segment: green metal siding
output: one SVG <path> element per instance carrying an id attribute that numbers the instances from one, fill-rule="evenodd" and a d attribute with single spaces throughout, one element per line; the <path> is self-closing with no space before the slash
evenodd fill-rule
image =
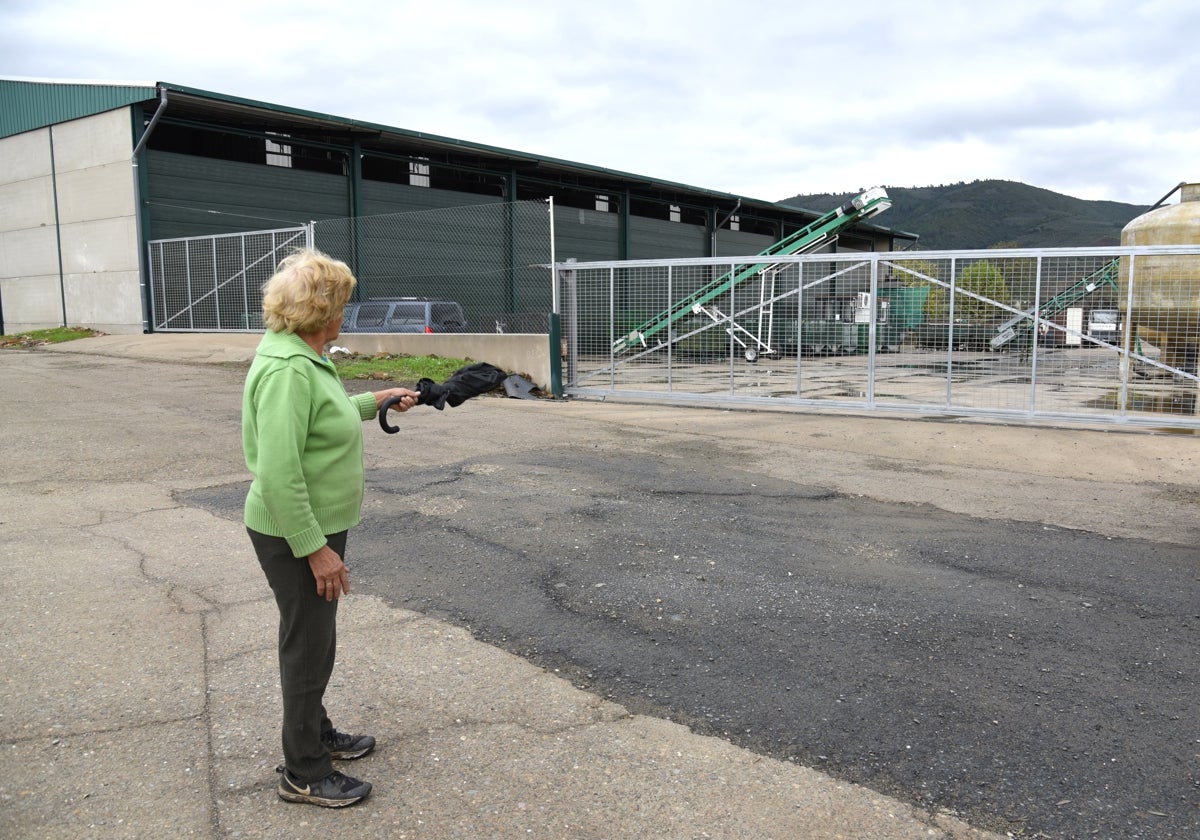
<path id="1" fill-rule="evenodd" d="M 494 315 L 504 309 L 505 286 L 512 263 L 510 239 L 500 220 L 499 210 L 473 214 L 470 205 L 503 205 L 503 199 L 369 180 L 362 183 L 363 216 L 360 220 L 359 246 L 362 250 L 357 275 L 361 285 L 356 294 L 361 298 L 413 297 L 456 301 L 464 307 L 472 329 L 493 329 Z M 324 226 L 318 226 L 317 246 L 326 247 L 323 237 Z"/>
<path id="2" fill-rule="evenodd" d="M 153 85 L 139 86 L 57 83 L 0 79 L 0 137 L 6 137 L 55 124 L 85 117 L 157 98 L 157 88 Z"/>
<path id="3" fill-rule="evenodd" d="M 149 230 L 145 232 L 147 239 L 163 239 L 298 226 L 317 219 L 340 218 L 350 215 L 349 181 L 346 177 L 261 164 L 237 162 L 152 150 L 147 151 Z"/>
<path id="4" fill-rule="evenodd" d="M 370 180 L 365 180 L 362 185 L 362 216 L 462 207 L 468 205 L 502 203 L 505 199 L 496 197 Z"/>
<path id="5" fill-rule="evenodd" d="M 561 262 L 573 258 L 580 262 L 618 260 L 620 256 L 618 214 L 565 207 L 555 207 L 556 259 Z"/>
<path id="6" fill-rule="evenodd" d="M 775 240 L 768 236 L 740 231 L 732 231 L 723 229 L 716 232 L 715 249 L 715 256 L 742 256 L 759 254 L 774 244 Z"/>
<path id="7" fill-rule="evenodd" d="M 549 269 L 531 267 L 550 263 L 548 219 L 530 217 L 527 203 L 518 212 L 505 199 L 367 179 L 360 188 L 362 215 L 358 220 L 330 221 L 316 225 L 316 246 L 352 264 L 359 282 L 355 299 L 410 297 L 456 301 L 464 307 L 471 329 L 478 331 L 546 331 L 545 320 L 512 313 L 548 312 L 552 301 Z"/>
<path id="8" fill-rule="evenodd" d="M 630 218 L 630 248 L 629 259 L 660 259 L 708 257 L 709 238 L 707 228 L 702 226 L 636 216 Z"/>

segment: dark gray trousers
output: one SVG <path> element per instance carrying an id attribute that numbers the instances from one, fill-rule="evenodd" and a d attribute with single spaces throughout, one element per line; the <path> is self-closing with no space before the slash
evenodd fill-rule
<path id="1" fill-rule="evenodd" d="M 327 601 L 317 594 L 315 579 L 306 558 L 295 558 L 286 540 L 247 529 L 260 563 L 275 597 L 279 612 L 278 649 L 283 706 L 282 739 L 285 767 L 302 780 L 316 781 L 333 771 L 331 756 L 319 736 L 333 727 L 323 704 L 323 697 L 334 667 L 336 647 L 336 620 L 338 600 Z M 344 558 L 347 532 L 326 535 L 330 547 Z"/>

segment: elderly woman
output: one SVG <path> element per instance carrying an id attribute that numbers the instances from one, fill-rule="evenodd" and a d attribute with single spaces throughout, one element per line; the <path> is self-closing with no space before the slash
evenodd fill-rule
<path id="1" fill-rule="evenodd" d="M 323 356 L 324 347 L 340 334 L 343 308 L 357 282 L 346 264 L 309 249 L 284 258 L 264 289 L 263 308 L 267 329 L 248 373 L 243 396 L 243 441 L 246 463 L 254 477 L 245 503 L 244 522 L 279 609 L 278 649 L 283 703 L 282 743 L 284 756 L 278 793 L 283 800 L 333 807 L 352 805 L 370 794 L 371 785 L 335 770 L 331 761 L 362 758 L 376 746 L 373 736 L 343 734 L 333 727 L 322 701 L 335 661 L 338 598 L 349 592 L 349 571 L 343 560 L 348 529 L 360 521 L 364 487 L 362 422 L 375 416 L 384 401 L 398 396 L 393 410 L 405 411 L 416 403 L 418 393 L 400 388 L 348 396 L 333 364 Z"/>

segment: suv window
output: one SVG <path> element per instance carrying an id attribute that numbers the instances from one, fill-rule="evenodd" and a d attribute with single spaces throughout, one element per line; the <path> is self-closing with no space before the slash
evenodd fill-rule
<path id="1" fill-rule="evenodd" d="M 388 309 L 388 304 L 374 304 L 366 303 L 359 306 L 357 319 L 354 325 L 360 329 L 368 327 L 378 327 L 383 325 Z"/>
<path id="2" fill-rule="evenodd" d="M 465 329 L 466 325 L 461 307 L 456 303 L 432 303 L 431 308 L 431 321 L 443 330 L 452 330 Z"/>
<path id="3" fill-rule="evenodd" d="M 461 306 L 454 301 L 432 301 L 408 298 L 401 300 L 375 300 L 359 303 L 348 303 L 344 311 L 343 331 L 347 332 L 420 333 L 467 332 L 467 320 Z"/>
<path id="4" fill-rule="evenodd" d="M 388 322 L 390 326 L 414 325 L 423 328 L 426 324 L 426 308 L 424 303 L 396 303 Z"/>

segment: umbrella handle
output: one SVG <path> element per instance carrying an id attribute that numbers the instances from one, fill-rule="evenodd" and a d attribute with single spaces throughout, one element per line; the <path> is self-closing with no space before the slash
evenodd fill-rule
<path id="1" fill-rule="evenodd" d="M 394 434 L 399 432 L 399 427 L 390 425 L 387 420 L 387 414 L 391 406 L 401 402 L 402 397 L 394 396 L 385 400 L 380 407 L 378 415 L 378 420 L 383 431 L 389 434 Z"/>

